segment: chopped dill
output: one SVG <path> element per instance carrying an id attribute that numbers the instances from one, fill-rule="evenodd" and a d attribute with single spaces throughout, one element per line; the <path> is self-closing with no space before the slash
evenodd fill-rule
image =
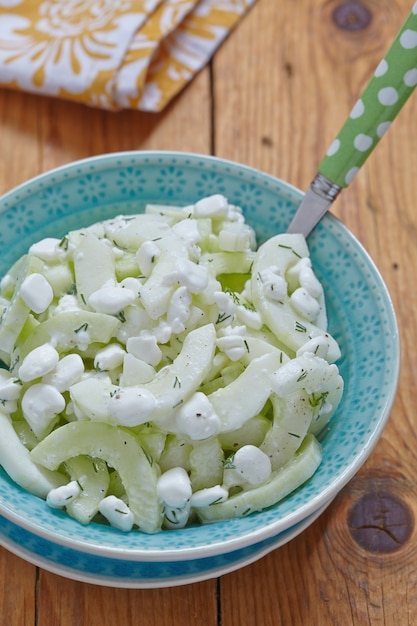
<path id="1" fill-rule="evenodd" d="M 302 370 L 302 372 L 298 378 L 297 377 L 297 382 L 299 382 L 305 379 L 307 375 L 307 370 Z"/>
<path id="2" fill-rule="evenodd" d="M 294 255 L 301 259 L 302 258 L 291 246 L 285 245 L 281 243 L 279 243 L 278 246 L 279 247 L 281 248 L 290 250 Z"/>
<path id="3" fill-rule="evenodd" d="M 60 241 L 58 245 L 61 248 L 66 251 L 68 250 L 69 244 L 69 240 L 67 236 L 64 236 Z"/>
<path id="4" fill-rule="evenodd" d="M 298 332 L 307 332 L 307 330 L 306 326 L 301 323 L 297 320 L 296 319 L 295 326 L 295 330 Z"/>
<path id="5" fill-rule="evenodd" d="M 126 317 L 125 314 L 123 310 L 122 310 L 115 316 L 123 323 L 127 322 L 126 321 Z"/>
<path id="6" fill-rule="evenodd" d="M 81 325 L 81 326 L 74 330 L 75 333 L 78 333 L 82 331 L 87 331 L 88 327 L 88 323 L 86 322 Z"/>
<path id="7" fill-rule="evenodd" d="M 227 320 L 227 319 L 231 318 L 231 315 L 226 313 L 221 313 L 220 315 L 219 313 L 217 320 L 216 319 L 216 324 L 219 324 Z"/>

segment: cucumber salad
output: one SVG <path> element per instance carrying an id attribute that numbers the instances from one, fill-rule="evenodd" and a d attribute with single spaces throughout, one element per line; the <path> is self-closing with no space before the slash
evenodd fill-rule
<path id="1" fill-rule="evenodd" d="M 4 365 L 0 370 L 0 464 L 14 482 L 85 524 L 93 520 L 124 531 L 139 530 L 146 533 L 243 516 L 276 504 L 308 480 L 321 463 L 321 447 L 317 437 L 337 409 L 344 387 L 337 365 L 341 349 L 328 331 L 323 289 L 313 270 L 306 241 L 302 235 L 277 234 L 258 247 L 253 229 L 246 223 L 241 210 L 218 193 L 188 206 L 148 205 L 143 214 L 118 216 L 69 233 L 62 239 L 46 238 L 32 245 L 2 279 L 0 289 L 0 358 Z"/>

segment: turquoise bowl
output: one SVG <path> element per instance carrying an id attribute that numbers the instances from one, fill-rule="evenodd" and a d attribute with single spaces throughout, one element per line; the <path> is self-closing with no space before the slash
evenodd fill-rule
<path id="1" fill-rule="evenodd" d="M 22 490 L 0 469 L 0 544 L 25 559 L 46 569 L 73 579 L 115 587 L 138 588 L 172 586 L 215 577 L 248 564 L 293 538 L 311 524 L 362 466 L 383 432 L 396 394 L 399 372 L 399 338 L 394 310 L 384 282 L 366 251 L 342 223 L 328 213 L 307 240 L 315 270 L 326 291 L 330 331 L 341 345 L 342 357 L 338 364 L 345 383 L 344 397 L 328 428 L 322 433 L 323 461 L 313 478 L 278 505 L 244 518 L 146 535 L 139 532 L 124 533 L 96 522 L 83 526 L 61 511 L 50 509 L 44 501 Z M 29 181 L 0 198 L 0 276 L 35 241 L 47 236 L 61 237 L 69 230 L 120 214 L 140 212 L 148 202 L 158 203 L 188 204 L 213 193 L 222 193 L 233 203 L 241 206 L 249 223 L 254 226 L 260 243 L 273 234 L 285 231 L 302 197 L 302 192 L 280 180 L 245 166 L 213 157 L 177 152 L 141 152 L 137 151 L 102 155 L 66 165 Z"/>

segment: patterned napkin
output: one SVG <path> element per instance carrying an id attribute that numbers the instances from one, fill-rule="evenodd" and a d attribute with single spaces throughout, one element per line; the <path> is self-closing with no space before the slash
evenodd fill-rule
<path id="1" fill-rule="evenodd" d="M 107 109 L 131 108 L 146 111 L 160 111 L 192 78 L 206 63 L 233 27 L 256 0 L 0 0 L 0 86 L 60 97 Z"/>

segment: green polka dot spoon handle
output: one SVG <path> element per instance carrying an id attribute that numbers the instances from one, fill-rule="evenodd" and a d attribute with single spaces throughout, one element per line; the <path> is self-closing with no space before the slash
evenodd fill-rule
<path id="1" fill-rule="evenodd" d="M 417 1 L 382 61 L 380 62 L 367 86 L 351 111 L 349 116 L 318 167 L 318 173 L 287 232 L 302 232 L 307 235 L 326 211 L 342 188 L 347 187 L 397 115 L 417 85 Z M 316 223 L 310 224 L 306 223 L 307 201 L 311 205 L 312 201 L 320 206 L 313 207 L 308 221 Z M 323 201 L 318 202 L 317 197 Z"/>

